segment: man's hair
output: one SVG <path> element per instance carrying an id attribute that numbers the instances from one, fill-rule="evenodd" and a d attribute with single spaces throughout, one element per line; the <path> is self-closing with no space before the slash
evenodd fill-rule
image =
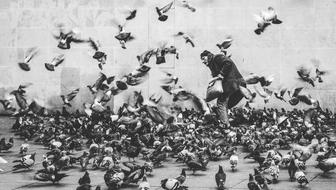
<path id="1" fill-rule="evenodd" d="M 200 55 L 201 58 L 205 56 L 213 55 L 210 51 L 206 50 L 204 50 Z"/>

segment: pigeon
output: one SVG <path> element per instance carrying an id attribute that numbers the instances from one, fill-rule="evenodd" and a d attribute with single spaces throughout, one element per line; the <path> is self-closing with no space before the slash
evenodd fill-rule
<path id="1" fill-rule="evenodd" d="M 13 171 L 15 171 L 21 169 L 28 169 L 34 165 L 35 161 L 35 157 L 36 153 L 31 154 L 23 156 L 20 160 L 14 160 L 13 163 L 17 163 L 18 162 L 19 164 L 13 166 Z"/>
<path id="2" fill-rule="evenodd" d="M 141 190 L 149 190 L 150 189 L 150 185 L 147 179 L 146 175 L 144 175 L 142 180 L 139 184 L 138 189 Z"/>
<path id="3" fill-rule="evenodd" d="M 39 51 L 40 50 L 36 47 L 31 47 L 33 48 L 29 48 L 25 53 L 25 58 L 23 62 L 20 62 L 18 63 L 20 68 L 25 71 L 30 71 L 30 68 L 29 63 L 32 59 L 32 58 L 36 56 Z"/>
<path id="4" fill-rule="evenodd" d="M 179 53 L 177 52 L 177 48 L 174 46 L 170 46 L 168 47 L 164 47 L 163 49 L 166 55 L 167 54 L 175 54 L 176 55 L 176 59 L 179 59 Z"/>
<path id="5" fill-rule="evenodd" d="M 50 71 L 54 71 L 56 69 L 54 68 L 61 64 L 64 60 L 65 58 L 64 54 L 60 54 L 62 55 L 59 55 L 53 58 L 51 62 L 49 63 L 45 63 L 45 68 Z"/>
<path id="6" fill-rule="evenodd" d="M 237 167 L 238 162 L 238 158 L 239 159 L 237 154 L 235 152 L 234 150 L 234 152 L 230 157 L 230 159 L 229 159 L 232 171 L 235 171 Z"/>
<path id="7" fill-rule="evenodd" d="M 301 186 L 303 185 L 301 184 L 307 185 L 309 183 L 308 180 L 303 172 L 304 171 L 299 170 L 297 172 L 296 170 L 295 177 L 297 181 L 300 185 Z"/>
<path id="8" fill-rule="evenodd" d="M 26 98 L 24 94 L 25 91 L 20 90 L 20 88 L 17 90 L 15 90 L 10 93 L 10 94 L 15 96 L 16 101 L 21 110 L 26 110 L 28 108 L 28 104 Z"/>
<path id="9" fill-rule="evenodd" d="M 274 79 L 273 75 L 267 76 L 268 77 L 258 75 L 254 73 L 252 73 L 246 77 L 245 78 L 246 83 L 249 84 L 257 84 L 259 82 L 262 87 L 267 86 L 268 86 L 272 83 Z"/>
<path id="10" fill-rule="evenodd" d="M 127 75 L 124 76 L 124 78 L 126 78 L 126 84 L 131 86 L 135 86 L 140 84 L 144 82 L 148 77 L 148 72 L 152 68 L 146 65 L 141 65 L 143 66 L 138 67 L 132 72 Z M 125 79 L 123 79 L 119 81 L 121 81 L 125 80 Z"/>
<path id="11" fill-rule="evenodd" d="M 165 74 L 165 78 L 161 79 L 161 82 L 164 84 L 170 84 L 174 83 L 172 84 L 177 84 L 178 80 L 178 77 L 177 76 L 173 76 L 171 73 L 163 71 Z"/>
<path id="12" fill-rule="evenodd" d="M 194 43 L 192 39 L 193 39 L 192 35 L 184 33 L 185 32 L 179 32 L 173 36 L 177 37 L 181 36 L 185 41 L 185 43 L 189 43 L 192 47 L 195 47 Z"/>
<path id="13" fill-rule="evenodd" d="M 292 105 L 294 106 L 298 104 L 300 101 L 298 97 L 303 88 L 304 87 L 297 87 L 299 88 L 295 88 L 292 92 L 290 91 L 288 91 L 288 95 L 290 96 L 290 100 L 288 102 Z"/>
<path id="14" fill-rule="evenodd" d="M 287 90 L 287 88 L 281 88 L 276 92 L 274 92 L 275 97 L 280 100 L 286 102 L 286 99 L 285 101 L 284 96 Z"/>
<path id="15" fill-rule="evenodd" d="M 260 35 L 263 31 L 264 33 L 265 28 L 272 24 L 280 24 L 283 22 L 277 18 L 277 14 L 274 9 L 273 7 L 268 7 L 268 9 L 264 11 L 261 11 L 258 15 L 254 15 L 255 19 L 257 22 L 257 28 L 254 32 L 258 35 Z"/>
<path id="16" fill-rule="evenodd" d="M 137 60 L 139 61 L 140 65 L 142 65 L 149 62 L 150 58 L 157 53 L 155 51 L 154 49 L 150 49 L 148 50 L 143 53 L 139 55 L 137 55 Z"/>
<path id="17" fill-rule="evenodd" d="M 60 32 L 59 35 L 54 35 L 54 38 L 58 40 L 59 42 L 57 47 L 59 47 L 61 49 L 70 49 L 71 47 L 71 42 L 77 43 L 81 43 L 86 42 L 88 41 L 83 39 L 78 38 L 78 33 L 79 33 L 77 29 L 73 29 L 69 32 L 65 33 L 61 24 L 59 27 Z"/>
<path id="18" fill-rule="evenodd" d="M 319 101 L 311 97 L 311 95 L 298 95 L 297 98 L 299 101 L 304 103 L 308 105 L 312 105 L 313 107 L 317 108 L 321 105 L 319 105 Z"/>
<path id="19" fill-rule="evenodd" d="M 257 94 L 264 99 L 264 102 L 265 104 L 268 103 L 269 100 L 273 93 L 274 92 L 266 88 L 260 88 L 262 89 L 258 88 L 255 84 L 254 88 Z"/>
<path id="20" fill-rule="evenodd" d="M 87 85 L 87 86 L 92 94 L 94 94 L 98 92 L 98 90 L 107 90 L 109 88 L 108 85 L 106 85 L 109 84 L 113 83 L 112 82 L 115 78 L 115 76 L 107 77 L 106 76 L 104 73 L 100 73 L 100 76 L 99 77 L 93 85 Z M 108 83 L 106 84 L 103 83 L 106 81 Z"/>
<path id="21" fill-rule="evenodd" d="M 260 186 L 258 184 L 254 179 L 253 175 L 251 174 L 249 174 L 249 181 L 247 185 L 249 190 L 261 190 Z"/>
<path id="22" fill-rule="evenodd" d="M 196 10 L 196 8 L 195 8 L 189 4 L 190 3 L 186 0 L 182 0 L 181 2 L 181 6 L 188 9 L 192 12 L 195 12 Z"/>
<path id="23" fill-rule="evenodd" d="M 105 52 L 99 51 L 100 46 L 99 42 L 94 40 L 95 39 L 89 38 L 89 40 L 88 40 L 90 44 L 90 45 L 95 52 L 93 56 L 91 57 L 97 60 L 98 62 L 98 66 L 102 71 L 103 67 L 102 66 L 106 64 L 106 58 L 107 56 Z"/>
<path id="24" fill-rule="evenodd" d="M 168 4 L 161 8 L 157 7 L 155 7 L 157 13 L 159 17 L 158 16 L 158 20 L 163 22 L 167 20 L 168 18 L 168 16 L 163 13 L 166 13 L 171 9 L 173 4 L 174 4 L 174 1 L 173 1 L 169 3 Z"/>
<path id="25" fill-rule="evenodd" d="M 133 40 L 136 38 L 130 34 L 132 33 L 130 32 L 126 32 L 122 31 L 124 30 L 124 25 L 118 24 L 117 22 L 117 24 L 119 31 L 117 35 L 115 35 L 115 37 L 119 42 L 120 43 L 122 48 L 125 49 L 126 49 L 126 42 L 129 41 Z"/>
<path id="26" fill-rule="evenodd" d="M 132 9 L 129 13 L 129 16 L 126 17 L 126 20 L 131 20 L 135 18 L 136 16 L 137 11 L 135 8 L 133 11 Z"/>
<path id="27" fill-rule="evenodd" d="M 3 106 L 6 111 L 12 111 L 13 112 L 17 110 L 11 105 L 11 101 L 7 99 L 0 99 L 0 102 Z"/>
<path id="28" fill-rule="evenodd" d="M 218 190 L 222 190 L 226 189 L 224 187 L 224 185 L 226 181 L 226 175 L 221 165 L 219 165 L 219 167 L 218 171 L 215 175 L 216 185 L 217 183 Z"/>
<path id="29" fill-rule="evenodd" d="M 297 75 L 298 74 L 300 78 L 299 79 L 310 84 L 314 87 L 315 87 L 315 82 L 314 84 L 315 78 L 313 77 L 311 77 L 310 72 L 310 70 L 303 66 L 300 66 L 297 71 Z"/>
<path id="30" fill-rule="evenodd" d="M 83 178 L 82 176 L 78 181 L 79 186 L 80 185 L 89 184 L 91 183 L 91 181 L 88 171 L 86 171 L 84 175 L 83 174 Z"/>
<path id="31" fill-rule="evenodd" d="M 71 104 L 69 102 L 75 98 L 79 91 L 79 87 L 78 89 L 76 89 L 71 92 L 65 96 L 66 95 L 61 95 L 62 100 L 64 105 L 66 105 L 70 107 L 71 107 Z"/>
<path id="32" fill-rule="evenodd" d="M 227 51 L 226 51 L 232 44 L 233 40 L 231 36 L 227 37 L 221 44 L 216 44 L 216 45 L 220 50 L 220 51 L 226 55 Z"/>

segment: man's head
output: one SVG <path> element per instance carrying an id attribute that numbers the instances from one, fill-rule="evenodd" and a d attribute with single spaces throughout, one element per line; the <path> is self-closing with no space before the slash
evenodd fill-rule
<path id="1" fill-rule="evenodd" d="M 210 61 L 210 57 L 214 56 L 213 55 L 210 51 L 206 50 L 204 50 L 200 55 L 200 57 L 204 65 L 205 64 L 207 67 Z"/>

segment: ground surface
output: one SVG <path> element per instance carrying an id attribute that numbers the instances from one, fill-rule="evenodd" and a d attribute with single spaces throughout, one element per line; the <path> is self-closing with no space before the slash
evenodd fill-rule
<path id="1" fill-rule="evenodd" d="M 18 154 L 22 139 L 15 138 L 15 146 L 7 153 L 0 153 L 0 156 L 7 160 L 9 164 L 0 164 L 0 168 L 4 170 L 4 172 L 0 172 L 0 190 L 21 189 L 54 189 L 63 190 L 76 189 L 78 180 L 83 174 L 79 167 L 65 171 L 69 176 L 61 181 L 59 184 L 54 185 L 33 180 L 33 178 L 35 171 L 41 168 L 42 155 L 47 151 L 43 146 L 31 144 L 29 152 L 37 152 L 36 161 L 36 165 L 32 170 L 24 172 L 16 173 L 10 172 L 13 165 L 12 160 L 19 158 Z M 208 163 L 208 170 L 203 172 L 198 172 L 193 176 L 189 170 L 187 173 L 187 179 L 185 183 L 189 188 L 189 190 L 216 189 L 214 176 L 217 171 L 219 164 L 223 166 L 227 176 L 227 180 L 225 185 L 227 189 L 247 189 L 248 178 L 248 174 L 253 172 L 253 167 L 257 166 L 257 164 L 251 160 L 242 160 L 246 153 L 239 153 L 239 159 L 238 170 L 235 172 L 231 172 L 228 160 L 224 158 L 221 160 L 216 162 L 212 161 Z M 336 173 L 332 172 L 327 175 L 322 175 L 322 172 L 314 167 L 316 154 L 307 163 L 306 175 L 310 181 L 309 185 L 305 187 L 301 187 L 295 182 L 290 182 L 287 170 L 284 169 L 280 171 L 279 183 L 270 185 L 270 189 L 286 190 L 299 189 L 310 190 L 320 190 L 318 189 L 332 190 L 336 189 Z M 168 162 L 164 163 L 164 167 L 154 169 L 153 176 L 148 177 L 148 178 L 153 190 L 162 189 L 160 186 L 160 180 L 167 177 L 173 177 L 178 176 L 184 164 L 180 163 L 174 163 L 174 159 L 170 159 Z M 4 117 L 0 117 L 0 137 L 7 137 L 14 136 L 10 129 L 14 120 L 12 119 Z M 91 180 L 91 185 L 101 185 L 103 190 L 107 189 L 103 179 L 104 171 L 89 169 Z M 137 189 L 137 185 L 121 188 L 126 190 Z M 141 162 L 143 161 L 137 158 L 137 162 Z"/>

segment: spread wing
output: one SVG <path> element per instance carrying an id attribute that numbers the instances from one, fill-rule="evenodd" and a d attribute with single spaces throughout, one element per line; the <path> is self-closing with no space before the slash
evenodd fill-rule
<path id="1" fill-rule="evenodd" d="M 171 9 L 174 2 L 173 0 L 172 2 L 171 2 L 165 6 L 161 8 L 162 13 L 166 13 L 167 12 Z"/>
<path id="2" fill-rule="evenodd" d="M 78 93 L 79 92 L 79 88 L 74 90 L 70 93 L 66 95 L 68 96 L 67 97 L 68 101 L 71 101 Z"/>

